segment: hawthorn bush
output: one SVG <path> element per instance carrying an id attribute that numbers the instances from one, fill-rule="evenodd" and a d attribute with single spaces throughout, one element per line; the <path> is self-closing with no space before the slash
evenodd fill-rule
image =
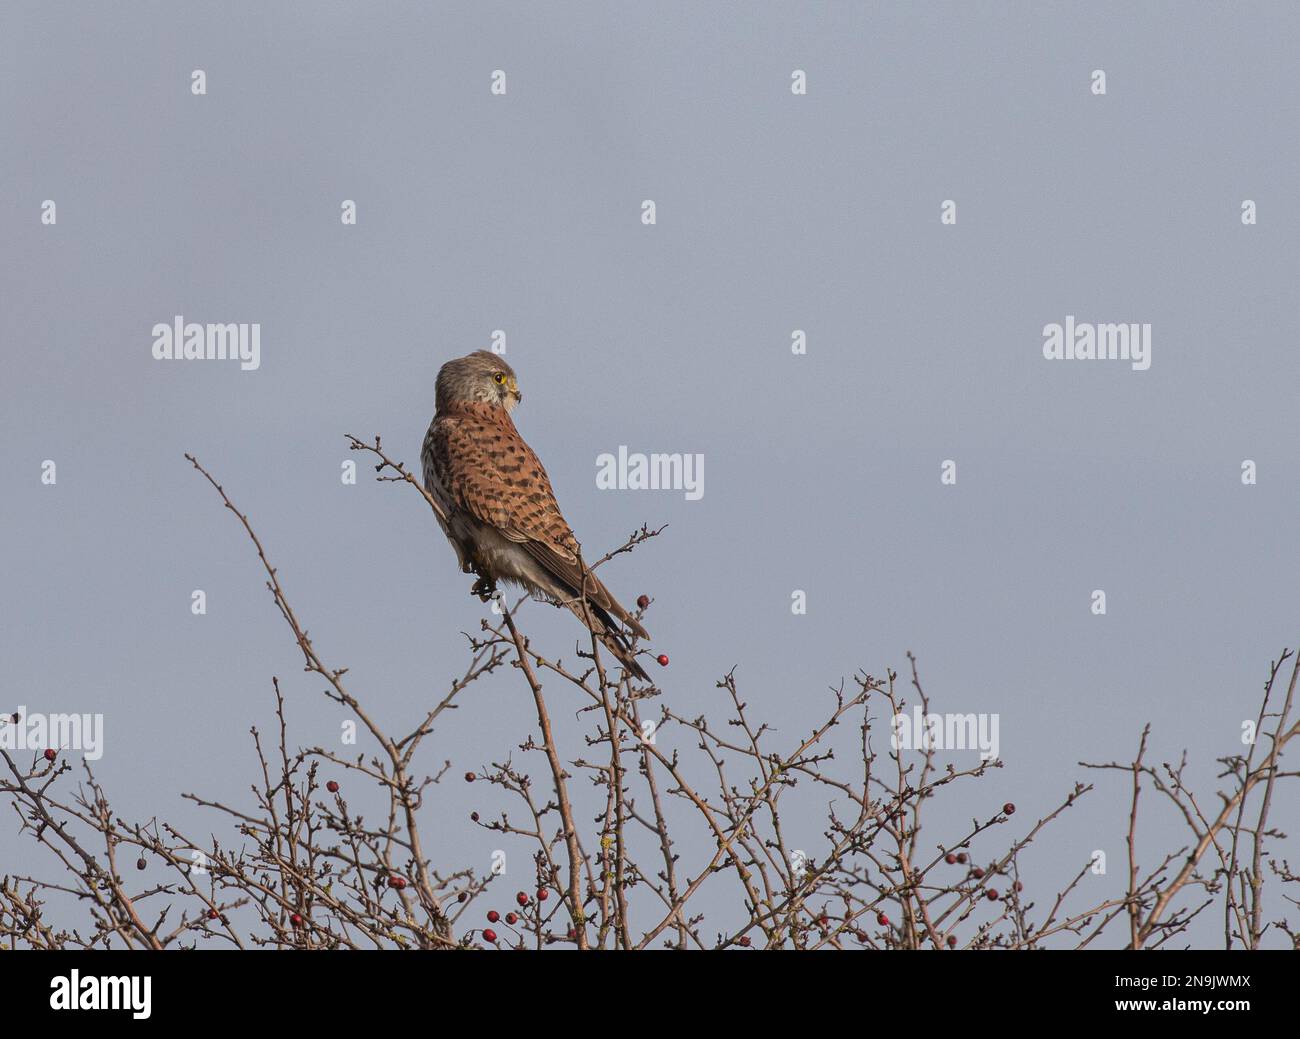
<path id="1" fill-rule="evenodd" d="M 0 877 L 0 944 L 6 948 L 177 948 L 225 944 L 240 948 L 540 949 L 555 945 L 582 949 L 711 948 L 1016 949 L 1105 943 L 1152 949 L 1178 939 L 1198 915 L 1217 905 L 1226 948 L 1258 949 L 1269 930 L 1300 946 L 1300 932 L 1271 915 L 1290 903 L 1297 876 L 1269 850 L 1286 836 L 1269 822 L 1271 810 L 1298 773 L 1282 769 L 1282 752 L 1300 728 L 1292 717 L 1298 662 L 1288 649 L 1271 664 L 1249 750 L 1219 759 L 1223 788 L 1211 804 L 1184 784 L 1185 763 L 1154 765 L 1147 760 L 1148 725 L 1132 759 L 1084 766 L 1116 775 L 1128 802 L 1128 861 L 1123 884 L 1099 902 L 1082 893 L 1093 862 L 1031 899 L 1021 875 L 1021 852 L 1095 787 L 1079 782 L 1036 819 L 1015 828 L 1010 801 L 957 832 L 929 833 L 922 820 L 934 798 L 970 799 L 995 760 L 964 769 L 938 765 L 932 750 L 900 751 L 889 745 L 890 718 L 929 701 L 910 653 L 906 673 L 860 674 L 836 688 L 801 738 L 782 742 L 748 708 L 732 671 L 717 680 L 718 709 L 691 717 L 608 666 L 594 637 L 572 665 L 540 653 L 516 623 L 522 602 L 506 604 L 468 640 L 468 664 L 444 696 L 405 736 L 384 733 L 307 635 L 254 528 L 198 460 L 186 455 L 241 524 L 258 555 L 276 606 L 327 698 L 348 711 L 372 746 L 352 758 L 325 747 L 294 748 L 280 684 L 272 679 L 278 727 L 270 738 L 251 730 L 256 772 L 251 804 L 230 805 L 185 794 L 220 820 L 211 833 L 192 834 L 164 821 L 129 822 L 115 813 L 87 761 L 79 768 L 50 749 L 23 761 L 1 749 L 0 792 L 18 815 L 17 831 L 49 852 L 54 877 Z M 501 806 L 490 818 L 474 813 L 471 821 L 528 853 L 533 874 L 524 889 L 503 892 L 504 878 L 454 861 L 457 851 L 421 835 L 421 809 L 450 766 L 431 773 L 416 757 L 464 690 L 503 667 L 516 670 L 537 717 L 528 738 L 498 761 L 462 778 L 486 787 Z M 1135 847 L 1144 789 L 1170 802 L 1185 821 L 1189 841 L 1142 868 Z M 582 705 L 576 721 L 586 754 L 564 757 L 542 679 Z M 411 484 L 436 512 L 438 505 L 380 443 L 349 437 L 351 450 L 373 454 L 379 480 Z M 823 809 L 822 843 L 811 854 L 790 846 L 783 817 Z M 384 794 L 379 817 L 367 817 L 349 802 L 349 790 L 363 788 Z M 590 569 L 659 535 L 644 527 Z M 690 760 L 662 745 L 692 746 Z M 678 842 L 705 851 L 684 856 Z M 653 606 L 641 595 L 638 617 Z"/>

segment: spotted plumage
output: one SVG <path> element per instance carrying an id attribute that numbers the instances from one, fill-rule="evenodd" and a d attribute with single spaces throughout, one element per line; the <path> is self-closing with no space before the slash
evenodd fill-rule
<path id="1" fill-rule="evenodd" d="M 422 454 L 425 487 L 447 514 L 438 520 L 456 552 L 462 571 L 479 575 L 473 590 L 485 598 L 494 591 L 497 580 L 514 583 L 570 609 L 633 675 L 649 679 L 634 657 L 629 636 L 614 622 L 617 617 L 636 637 L 650 637 L 637 620 L 618 603 L 595 574 L 582 568 L 579 543 L 562 515 L 545 469 L 514 426 L 510 413 L 522 398 L 513 369 L 500 356 L 481 350 L 445 364 L 438 374 L 436 412 L 425 439 Z"/>

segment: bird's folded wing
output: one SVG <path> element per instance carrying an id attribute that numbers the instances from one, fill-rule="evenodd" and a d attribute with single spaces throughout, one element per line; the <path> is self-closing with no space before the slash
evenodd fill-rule
<path id="1" fill-rule="evenodd" d="M 548 477 L 538 458 L 512 426 L 480 415 L 468 407 L 455 417 L 437 423 L 433 439 L 433 456 L 440 480 L 453 501 L 508 539 L 520 544 L 532 557 L 576 596 L 583 587 L 583 574 L 578 562 L 579 544 L 562 515 Z M 585 579 L 589 599 L 604 608 L 611 608 L 610 596 L 593 573 Z"/>

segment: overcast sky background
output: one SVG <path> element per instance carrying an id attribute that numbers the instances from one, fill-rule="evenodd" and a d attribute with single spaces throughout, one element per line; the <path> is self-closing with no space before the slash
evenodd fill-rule
<path id="1" fill-rule="evenodd" d="M 484 615 L 426 507 L 405 487 L 339 480 L 347 433 L 380 434 L 396 456 L 414 464 L 432 412 L 437 367 L 504 330 L 525 397 L 515 421 L 542 459 L 589 558 L 646 522 L 669 530 L 602 572 L 619 598 L 657 597 L 645 624 L 673 663 L 655 676 L 678 711 L 720 707 L 713 682 L 733 665 L 750 706 L 792 745 L 826 709 L 826 689 L 861 667 L 879 675 L 915 651 L 936 710 L 999 713 L 1005 768 L 936 808 L 929 845 L 1011 798 L 1026 828 L 1064 796 L 1087 760 L 1128 759 L 1147 720 L 1157 760 L 1188 750 L 1207 803 L 1219 756 L 1237 752 L 1273 656 L 1296 641 L 1296 287 L 1300 214 L 1300 11 L 1293 5 L 872 4 L 74 4 L 8 2 L 0 13 L 0 428 L 4 439 L 0 706 L 104 713 L 108 744 L 97 770 L 121 815 L 209 824 L 179 793 L 244 801 L 253 763 L 247 728 L 272 721 L 271 675 L 281 675 L 300 743 L 336 742 L 340 713 L 324 702 L 272 604 L 251 544 L 181 454 L 194 451 L 252 519 L 316 645 L 387 728 L 407 732 L 464 667 L 463 636 Z M 1098 848 L 1110 854 L 1110 874 L 1087 881 L 1093 901 L 1121 892 L 1127 808 L 1123 776 L 1092 776 L 1101 786 L 1033 847 L 1029 894 L 1048 900 Z M 427 763 L 461 773 L 503 758 L 536 724 L 521 678 L 506 670 L 479 685 L 430 741 Z M 261 323 L 261 367 L 153 360 L 151 327 L 180 315 L 191 321 Z M 1153 366 L 1044 360 L 1041 329 L 1070 314 L 1082 321 L 1151 323 Z M 451 781 L 425 812 L 436 866 L 484 865 L 500 842 L 466 818 L 507 804 L 499 794 Z M 704 454 L 705 494 L 597 490 L 595 456 L 618 449 Z M 1145 866 L 1185 843 L 1181 820 L 1149 797 L 1139 850 Z M 571 656 L 579 632 L 569 615 L 532 606 L 525 624 L 544 651 Z M 54 872 L 8 820 L 0 822 L 0 872 Z M 582 753 L 575 698 L 551 685 L 570 756 Z M 816 854 L 824 812 L 800 814 L 791 842 Z M 1275 801 L 1278 826 L 1298 823 L 1293 791 Z M 1193 933 L 1196 945 L 1222 940 L 1218 917 Z M 808 96 L 790 94 L 791 70 L 807 70 Z M 957 461 L 958 485 L 940 486 L 941 460 Z M 508 96 L 489 94 L 492 70 L 507 71 Z M 807 356 L 791 355 L 791 330 L 807 330 Z M 357 226 L 340 224 L 341 200 L 357 201 Z M 1258 226 L 1241 225 L 1242 200 L 1258 202 Z M 191 70 L 206 70 L 207 96 L 190 94 Z M 942 200 L 958 202 L 958 224 L 940 225 Z M 42 460 L 58 462 L 58 485 L 41 485 Z M 1107 96 L 1090 93 L 1091 70 L 1106 70 Z M 56 200 L 58 224 L 41 226 L 42 200 Z M 657 225 L 641 225 L 641 200 L 656 200 Z M 207 592 L 207 616 L 190 614 L 192 590 Z M 1093 589 L 1106 590 L 1107 616 L 1089 612 Z M 807 592 L 807 616 L 791 614 L 792 590 Z M 1239 479 L 1246 458 L 1258 463 L 1257 487 Z M 709 847 L 683 847 L 693 874 Z M 715 898 L 719 929 L 738 907 Z"/>

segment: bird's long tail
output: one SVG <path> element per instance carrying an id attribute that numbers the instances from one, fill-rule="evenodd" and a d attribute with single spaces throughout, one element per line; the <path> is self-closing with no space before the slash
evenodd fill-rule
<path id="1" fill-rule="evenodd" d="M 582 623 L 589 626 L 596 636 L 625 669 L 643 681 L 650 682 L 650 677 L 639 664 L 633 651 L 631 641 L 606 610 L 588 600 L 585 607 L 580 601 L 570 600 L 565 603 Z"/>

